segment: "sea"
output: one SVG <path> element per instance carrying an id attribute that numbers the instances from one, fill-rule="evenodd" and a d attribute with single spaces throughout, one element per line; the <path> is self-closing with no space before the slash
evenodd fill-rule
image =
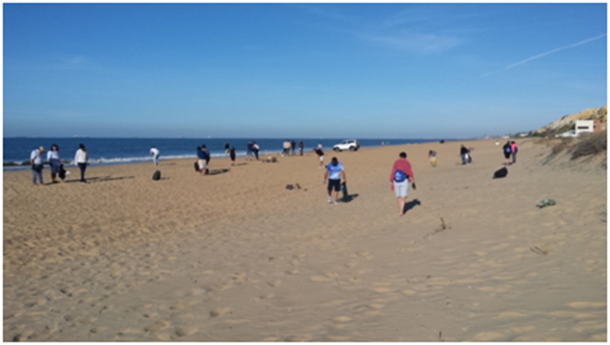
<path id="1" fill-rule="evenodd" d="M 196 148 L 205 144 L 213 158 L 225 157 L 224 148 L 226 143 L 236 148 L 237 157 L 246 157 L 248 141 L 255 141 L 260 147 L 259 155 L 271 154 L 281 152 L 285 139 L 261 138 L 257 139 L 231 138 L 93 138 L 86 137 L 64 138 L 4 137 L 3 142 L 3 171 L 28 169 L 30 153 L 42 145 L 47 152 L 54 143 L 59 147 L 60 157 L 64 164 L 72 164 L 75 154 L 81 143 L 86 146 L 89 156 L 89 164 L 95 165 L 130 164 L 151 161 L 150 149 L 153 145 L 160 150 L 160 160 L 190 158 L 196 158 Z M 362 148 L 389 145 L 396 145 L 422 143 L 438 141 L 438 139 L 358 139 Z M 305 153 L 310 151 L 321 142 L 326 152 L 332 150 L 333 145 L 338 144 L 347 138 L 299 138 L 287 140 L 297 142 L 296 152 L 298 152 L 298 141 L 302 139 Z"/>

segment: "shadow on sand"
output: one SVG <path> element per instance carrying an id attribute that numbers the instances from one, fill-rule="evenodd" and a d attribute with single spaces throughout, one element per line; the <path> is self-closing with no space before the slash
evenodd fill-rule
<path id="1" fill-rule="evenodd" d="M 403 213 L 405 214 L 410 210 L 417 206 L 421 205 L 421 202 L 417 199 L 415 199 L 406 203 L 405 204 L 403 211 L 404 211 Z"/>
<path id="2" fill-rule="evenodd" d="M 208 174 L 206 175 L 216 175 L 226 173 L 230 171 L 229 169 L 218 169 L 214 170 L 210 170 Z"/>
<path id="3" fill-rule="evenodd" d="M 352 195 L 348 195 L 346 199 L 340 197 L 337 201 L 339 202 L 348 203 L 352 201 L 358 197 L 360 195 L 358 194 L 350 194 Z"/>
<path id="4" fill-rule="evenodd" d="M 133 179 L 136 177 L 134 176 L 115 177 L 111 177 L 107 176 L 105 177 L 96 177 L 86 178 L 87 183 L 93 183 L 104 182 L 120 180 L 127 179 Z M 81 181 L 77 179 L 73 180 L 67 180 L 62 183 L 78 183 Z"/>

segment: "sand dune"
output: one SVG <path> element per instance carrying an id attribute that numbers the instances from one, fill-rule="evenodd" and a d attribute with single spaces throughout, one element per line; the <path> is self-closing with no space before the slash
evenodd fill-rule
<path id="1" fill-rule="evenodd" d="M 548 160 L 549 148 L 531 141 L 521 141 L 518 160 L 505 179 L 492 179 L 493 172 L 503 166 L 501 148 L 492 141 L 474 141 L 473 164 L 459 166 L 459 142 L 367 148 L 357 152 L 327 153 L 327 161 L 334 155 L 345 165 L 351 201 L 334 206 L 327 204 L 322 170 L 317 168 L 317 159 L 311 152 L 302 157 L 280 157 L 278 163 L 240 160 L 233 167 L 227 159 L 212 159 L 210 177 L 194 173 L 191 160 L 161 161 L 159 168 L 151 164 L 89 167 L 87 185 L 76 183 L 74 167 L 71 181 L 39 187 L 30 185 L 30 171 L 4 172 L 4 341 L 547 341 L 607 341 L 606 171 L 594 161 L 576 163 L 560 158 Z M 407 214 L 399 218 L 388 178 L 399 151 L 407 151 L 417 180 L 417 189 L 409 192 Z M 438 151 L 438 167 L 431 167 L 426 156 L 429 149 Z M 540 209 L 535 205 L 542 198 L 554 198 L 558 204 Z M 157 168 L 163 173 L 161 182 L 150 179 Z M 301 189 L 287 190 L 285 185 L 298 183 Z"/>

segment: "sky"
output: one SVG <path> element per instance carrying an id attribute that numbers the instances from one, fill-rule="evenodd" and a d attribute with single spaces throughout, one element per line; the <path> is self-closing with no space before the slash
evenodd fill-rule
<path id="1" fill-rule="evenodd" d="M 3 3 L 3 137 L 22 136 L 67 137 L 73 136 L 174 138 L 178 137 L 305 138 L 468 138 L 536 130 L 566 115 L 607 104 L 607 5 L 603 3 L 575 4 L 475 4 L 445 3 L 330 4 L 318 3 L 252 4 L 204 3 L 176 4 L 99 4 Z"/>

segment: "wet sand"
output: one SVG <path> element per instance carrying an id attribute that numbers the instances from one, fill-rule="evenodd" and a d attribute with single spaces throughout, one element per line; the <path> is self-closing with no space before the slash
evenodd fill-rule
<path id="1" fill-rule="evenodd" d="M 459 142 L 366 148 L 356 152 L 326 152 L 326 163 L 334 155 L 345 165 L 351 202 L 329 205 L 315 154 L 279 158 L 277 164 L 239 159 L 235 167 L 226 159 L 212 159 L 209 176 L 201 176 L 193 170 L 193 160 L 162 160 L 158 168 L 151 163 L 116 166 L 89 166 L 87 185 L 78 183 L 78 169 L 71 167 L 67 182 L 33 187 L 30 170 L 3 173 L 4 228 L 3 241 L 4 341 L 557 341 L 607 341 L 607 271 L 607 174 L 596 159 L 572 162 L 563 156 L 548 160 L 550 148 L 530 140 L 519 141 L 518 160 L 505 179 L 492 179 L 493 172 L 503 166 L 504 158 L 495 141 L 466 142 L 473 150 L 473 164 L 460 166 Z M 391 168 L 400 151 L 406 151 L 416 177 L 417 189 L 409 191 L 407 213 L 400 218 L 389 180 Z M 431 167 L 426 156 L 430 148 L 438 151 L 438 167 Z M 558 204 L 540 209 L 535 205 L 540 198 L 555 198 Z M 162 174 L 160 182 L 150 178 L 157 168 Z M 50 171 L 46 168 L 44 178 L 48 183 Z M 301 186 L 287 191 L 286 184 Z"/>

